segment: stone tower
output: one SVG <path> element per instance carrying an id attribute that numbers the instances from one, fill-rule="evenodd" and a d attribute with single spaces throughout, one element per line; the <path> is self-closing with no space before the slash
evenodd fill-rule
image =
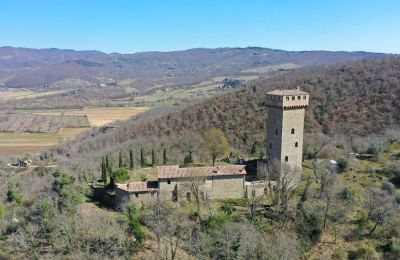
<path id="1" fill-rule="evenodd" d="M 305 110 L 309 103 L 309 94 L 297 88 L 298 89 L 282 90 L 275 90 L 267 93 L 267 98 L 266 102 L 268 109 L 267 136 L 267 152 L 269 160 L 277 160 L 282 163 L 286 163 L 291 166 L 292 169 L 302 169 L 302 163 L 303 141 L 304 124 Z"/>

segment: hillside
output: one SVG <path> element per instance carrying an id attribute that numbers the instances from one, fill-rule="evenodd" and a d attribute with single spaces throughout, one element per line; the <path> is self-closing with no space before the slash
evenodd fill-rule
<path id="1" fill-rule="evenodd" d="M 311 103 L 306 115 L 306 133 L 323 133 L 330 136 L 341 135 L 349 138 L 382 132 L 391 127 L 398 127 L 400 123 L 400 106 L 398 101 L 400 97 L 400 57 L 393 56 L 383 59 L 364 60 L 348 64 L 295 70 L 282 76 L 253 82 L 243 89 L 197 103 L 177 111 L 169 113 L 155 110 L 143 114 L 136 119 L 123 123 L 117 130 L 108 132 L 95 130 L 74 141 L 62 144 L 56 150 L 61 160 L 74 169 L 90 169 L 97 173 L 99 158 L 105 154 L 111 154 L 117 157 L 118 151 L 127 152 L 129 148 L 134 148 L 136 152 L 136 159 L 141 146 L 148 152 L 153 146 L 160 154 L 162 147 L 167 148 L 172 162 L 181 162 L 189 150 L 194 151 L 194 155 L 197 160 L 202 157 L 200 146 L 201 142 L 201 136 L 205 130 L 215 127 L 222 129 L 227 135 L 232 146 L 232 151 L 241 154 L 249 153 L 251 145 L 256 141 L 262 144 L 265 136 L 267 111 L 264 102 L 265 93 L 272 89 L 301 87 L 302 89 L 311 93 Z"/>
<path id="2" fill-rule="evenodd" d="M 0 47 L 0 86 L 11 88 L 38 88 L 67 89 L 91 85 L 104 84 L 121 85 L 141 89 L 145 89 L 153 87 L 181 87 L 196 84 L 216 77 L 243 76 L 263 74 L 276 70 L 336 63 L 385 55 L 379 53 L 311 51 L 294 52 L 255 47 L 243 48 L 191 49 L 183 51 L 165 52 L 148 52 L 129 54 L 120 54 L 116 53 L 108 54 L 96 51 L 80 51 L 53 49 L 36 49 Z"/>

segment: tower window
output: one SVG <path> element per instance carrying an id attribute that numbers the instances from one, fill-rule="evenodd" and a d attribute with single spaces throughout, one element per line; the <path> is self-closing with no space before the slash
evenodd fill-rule
<path id="1" fill-rule="evenodd" d="M 278 135 L 278 129 L 276 129 L 276 135 Z"/>
<path id="2" fill-rule="evenodd" d="M 139 197 L 138 193 L 135 193 L 135 197 L 138 198 Z"/>
<path id="3" fill-rule="evenodd" d="M 298 147 L 298 142 L 295 142 L 295 147 Z"/>
<path id="4" fill-rule="evenodd" d="M 294 128 L 291 129 L 291 134 L 294 134 L 295 132 Z"/>
<path id="5" fill-rule="evenodd" d="M 286 97 L 286 100 L 290 100 L 290 98 L 288 97 Z"/>
<path id="6" fill-rule="evenodd" d="M 298 100 L 302 99 L 301 98 L 301 96 L 298 96 Z"/>
<path id="7" fill-rule="evenodd" d="M 303 96 L 304 101 L 307 97 L 308 96 Z"/>
<path id="8" fill-rule="evenodd" d="M 285 162 L 288 162 L 288 156 L 285 156 Z"/>
<path id="9" fill-rule="evenodd" d="M 295 96 L 294 97 L 293 95 L 292 100 L 295 100 Z"/>
<path id="10" fill-rule="evenodd" d="M 171 180 L 167 180 L 167 184 L 171 184 Z"/>

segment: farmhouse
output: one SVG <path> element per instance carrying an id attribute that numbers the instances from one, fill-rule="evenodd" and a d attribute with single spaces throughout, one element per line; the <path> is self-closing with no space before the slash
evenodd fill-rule
<path id="1" fill-rule="evenodd" d="M 177 165 L 171 166 L 161 166 L 157 167 L 157 175 L 158 181 L 140 182 L 132 182 L 124 184 L 117 184 L 115 188 L 115 194 L 114 203 L 116 207 L 120 207 L 125 203 L 129 201 L 133 201 L 146 203 L 157 197 L 164 200 L 170 200 L 175 202 L 186 201 L 192 201 L 195 191 L 202 200 L 209 199 L 241 198 L 245 196 L 246 190 L 245 181 L 246 171 L 243 165 L 220 166 L 204 167 L 195 167 L 181 168 Z"/>

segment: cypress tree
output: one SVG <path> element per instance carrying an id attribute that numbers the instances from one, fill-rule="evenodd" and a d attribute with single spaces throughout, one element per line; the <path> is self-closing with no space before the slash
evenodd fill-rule
<path id="1" fill-rule="evenodd" d="M 143 148 L 141 148 L 140 156 L 142 157 L 140 157 L 141 159 L 140 158 L 141 167 L 145 167 L 146 165 L 146 161 L 145 161 Z"/>
<path id="2" fill-rule="evenodd" d="M 184 162 L 185 166 L 187 164 L 191 164 L 193 163 L 192 152 L 193 151 L 189 151 L 189 153 L 186 157 L 185 155 Z"/>
<path id="3" fill-rule="evenodd" d="M 112 171 L 112 167 L 110 163 L 107 155 L 106 154 L 105 161 L 106 176 L 106 180 L 109 176 L 111 178 Z"/>
<path id="4" fill-rule="evenodd" d="M 133 170 L 134 168 L 134 161 L 133 152 L 131 148 L 129 152 L 130 162 L 130 169 Z"/>
<path id="5" fill-rule="evenodd" d="M 122 154 L 120 150 L 119 155 L 119 162 L 118 166 L 119 168 L 123 168 L 123 165 Z"/>
<path id="6" fill-rule="evenodd" d="M 152 149 L 152 166 L 155 167 L 156 163 L 155 152 L 153 147 Z"/>
<path id="7" fill-rule="evenodd" d="M 166 148 L 164 148 L 163 153 L 163 164 L 166 165 L 168 160 L 167 157 L 166 152 Z"/>
<path id="8" fill-rule="evenodd" d="M 101 168 L 102 180 L 105 186 L 107 183 L 107 172 L 105 159 L 103 156 L 102 159 Z"/>

